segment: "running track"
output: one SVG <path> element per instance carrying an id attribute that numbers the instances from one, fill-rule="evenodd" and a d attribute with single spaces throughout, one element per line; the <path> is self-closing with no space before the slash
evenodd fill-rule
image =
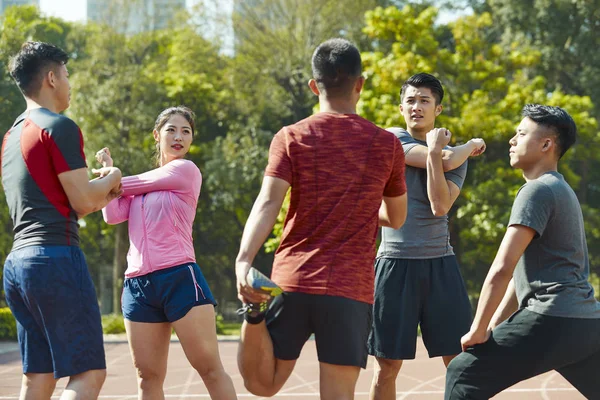
<path id="1" fill-rule="evenodd" d="M 416 360 L 406 361 L 397 381 L 397 399 L 417 399 L 422 400 L 443 398 L 444 375 L 445 371 L 441 359 L 429 359 L 421 342 L 419 342 Z M 107 341 L 106 346 L 108 375 L 99 399 L 136 399 L 136 381 L 127 344 L 123 340 Z M 165 384 L 165 394 L 167 399 L 205 399 L 209 398 L 201 379 L 189 365 L 179 344 L 173 341 L 170 348 L 168 372 Z M 493 398 L 496 399 L 517 399 L 564 400 L 585 399 L 568 382 L 555 372 L 551 372 L 518 384 Z M 310 400 L 318 399 L 318 367 L 314 342 L 309 341 L 305 346 L 294 372 L 280 393 L 273 398 L 280 400 Z M 0 353 L 0 399 L 18 399 L 21 376 L 21 366 L 19 352 Z M 224 366 L 233 379 L 239 398 L 257 398 L 245 391 L 237 369 L 236 361 L 237 341 L 220 341 L 220 351 Z M 370 359 L 366 370 L 362 371 L 357 385 L 355 399 L 366 400 L 373 372 L 373 360 Z M 58 398 L 67 380 L 59 380 L 54 398 Z"/>

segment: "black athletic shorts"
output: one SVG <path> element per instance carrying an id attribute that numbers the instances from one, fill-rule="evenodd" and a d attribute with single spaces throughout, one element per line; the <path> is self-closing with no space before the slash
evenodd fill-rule
<path id="1" fill-rule="evenodd" d="M 369 338 L 369 353 L 379 358 L 402 360 L 415 358 L 418 329 L 420 325 L 423 341 L 431 357 L 455 355 L 461 352 L 460 338 L 470 330 L 472 314 L 469 298 L 455 256 L 451 255 L 433 259 L 396 259 L 378 258 L 375 263 L 375 299 L 373 315 L 373 329 Z"/>
<path id="2" fill-rule="evenodd" d="M 367 349 L 367 340 L 372 322 L 372 305 L 343 297 L 300 293 L 283 293 L 283 308 L 277 317 L 268 323 L 267 327 L 273 342 L 275 358 L 286 360 L 296 360 L 309 337 L 314 333 L 319 361 L 325 363 L 350 366 L 366 367 L 368 354 Z"/>

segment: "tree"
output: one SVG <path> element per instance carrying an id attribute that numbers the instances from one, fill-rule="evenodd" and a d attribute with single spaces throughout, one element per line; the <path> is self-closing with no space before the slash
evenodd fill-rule
<path id="1" fill-rule="evenodd" d="M 212 143 L 204 145 L 202 151 L 205 155 L 204 180 L 199 206 L 198 221 L 194 228 L 196 243 L 199 250 L 197 254 L 198 261 L 222 302 L 236 299 L 234 265 L 243 229 L 260 186 L 267 161 L 267 150 L 272 137 L 272 133 L 241 125 L 231 127 L 230 132 L 224 137 L 219 137 Z M 272 258 L 261 252 L 255 260 L 255 265 L 264 270 L 269 270 Z"/>
<path id="2" fill-rule="evenodd" d="M 294 123 L 311 115 L 317 98 L 310 92 L 307 84 L 312 75 L 310 64 L 312 53 L 321 42 L 333 37 L 345 37 L 359 42 L 362 37 L 360 31 L 364 23 L 364 12 L 379 4 L 377 0 L 363 0 L 346 3 L 343 8 L 339 6 L 339 2 L 331 0 L 311 0 L 307 1 L 287 0 L 254 0 L 234 2 L 233 25 L 235 41 L 235 79 L 239 89 L 238 101 L 243 104 L 240 109 L 251 110 L 247 118 L 255 121 L 259 128 L 277 131 L 282 125 Z M 252 113 L 257 113 L 262 119 L 252 119 Z"/>

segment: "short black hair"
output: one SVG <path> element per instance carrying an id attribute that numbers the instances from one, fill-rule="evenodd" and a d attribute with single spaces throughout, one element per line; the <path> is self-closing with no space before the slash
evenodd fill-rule
<path id="1" fill-rule="evenodd" d="M 362 70 L 362 64 L 359 50 L 350 41 L 339 38 L 334 38 L 326 41 L 319 45 L 314 52 L 312 58 L 312 68 L 313 76 L 320 90 L 324 91 L 327 95 L 332 97 L 348 95 L 351 91 L 357 79 L 361 76 Z"/>
<path id="2" fill-rule="evenodd" d="M 43 80 L 43 76 L 51 69 L 57 66 L 68 63 L 69 58 L 68 54 L 64 51 L 56 46 L 48 43 L 28 41 L 24 43 L 18 53 L 10 59 L 9 66 L 9 72 L 12 77 L 23 94 L 28 97 L 34 96 L 38 94 Z"/>
<path id="3" fill-rule="evenodd" d="M 576 125 L 572 117 L 563 109 L 559 107 L 536 104 L 526 104 L 522 111 L 522 116 L 530 119 L 539 125 L 543 126 L 552 130 L 556 134 L 557 138 L 559 154 L 559 160 L 566 152 L 577 140 L 577 130 Z"/>
<path id="4" fill-rule="evenodd" d="M 436 105 L 441 104 L 444 96 L 444 90 L 441 83 L 439 79 L 432 75 L 427 73 L 419 73 L 412 76 L 407 80 L 404 83 L 401 89 L 400 96 L 401 102 L 403 101 L 406 90 L 410 85 L 417 88 L 422 88 L 422 87 L 430 89 L 436 101 Z"/>

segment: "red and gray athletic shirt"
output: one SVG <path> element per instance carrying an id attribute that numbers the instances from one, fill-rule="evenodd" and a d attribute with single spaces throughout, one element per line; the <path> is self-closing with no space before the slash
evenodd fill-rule
<path id="1" fill-rule="evenodd" d="M 2 164 L 2 182 L 14 227 L 14 235 L 13 251 L 25 247 L 35 245 L 66 245 L 79 246 L 77 217 L 57 176 L 64 172 L 87 167 L 83 150 L 83 138 L 79 127 L 69 118 L 52 112 L 44 108 L 40 108 L 27 111 L 18 117 L 11 129 L 4 136 L 1 158 Z"/>

